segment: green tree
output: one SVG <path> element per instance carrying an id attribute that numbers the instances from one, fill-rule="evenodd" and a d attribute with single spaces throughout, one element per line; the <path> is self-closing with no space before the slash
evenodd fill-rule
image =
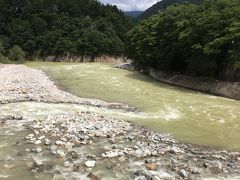
<path id="1" fill-rule="evenodd" d="M 129 40 L 127 44 L 128 56 L 133 59 L 135 64 L 145 68 L 152 67 L 166 70 L 175 71 L 197 75 L 212 76 L 217 77 L 228 68 L 239 68 L 240 56 L 240 25 L 239 21 L 240 17 L 240 1 L 236 0 L 218 0 L 214 1 L 210 0 L 205 0 L 202 4 L 198 5 L 188 4 L 181 4 L 168 7 L 157 15 L 146 21 L 141 22 L 126 35 Z"/>
<path id="2" fill-rule="evenodd" d="M 21 49 L 22 48 L 16 45 L 14 45 L 9 51 L 9 58 L 13 61 L 24 61 L 25 59 L 25 52 Z"/>

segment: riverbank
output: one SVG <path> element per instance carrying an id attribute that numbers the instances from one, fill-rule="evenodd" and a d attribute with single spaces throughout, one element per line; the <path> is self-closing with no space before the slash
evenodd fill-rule
<path id="1" fill-rule="evenodd" d="M 193 90 L 207 93 L 215 95 L 229 98 L 237 100 L 240 100 L 240 82 L 238 81 L 232 82 L 234 81 L 223 81 L 212 79 L 205 77 L 196 77 L 178 74 L 171 72 L 166 72 L 151 68 L 148 74 L 156 80 L 173 85 Z M 131 71 L 135 70 L 134 66 L 128 63 L 123 63 L 125 64 L 119 64 L 114 67 L 118 68 L 123 69 Z"/>
<path id="2" fill-rule="evenodd" d="M 46 172 L 51 172 L 55 178 L 85 178 L 88 176 L 97 179 L 106 177 L 104 171 L 109 170 L 113 173 L 112 178 L 129 179 L 186 179 L 202 179 L 211 177 L 222 178 L 239 179 L 240 175 L 240 152 L 221 151 L 194 145 L 182 143 L 166 135 L 152 131 L 148 129 L 140 127 L 126 121 L 90 111 L 82 111 L 74 113 L 70 113 L 65 110 L 59 115 L 49 115 L 44 118 L 31 118 L 29 122 L 24 115 L 15 114 L 11 114 L 1 117 L 1 126 L 5 128 L 12 124 L 27 127 L 28 134 L 23 141 L 31 144 L 31 147 L 26 147 L 22 155 L 27 156 L 30 154 L 41 156 L 41 160 L 34 159 L 33 163 L 29 164 L 29 171 L 36 174 Z M 58 89 L 47 77 L 42 71 L 31 69 L 24 66 L 8 65 L 4 66 L 0 72 L 0 94 L 2 106 L 6 106 L 11 102 L 32 101 L 56 103 L 74 103 L 112 109 L 112 104 L 96 100 L 87 99 L 83 99 L 62 91 Z M 122 110 L 130 110 L 124 105 L 116 106 Z M 86 152 L 82 153 L 82 148 L 90 149 Z M 48 162 L 42 161 L 47 157 L 51 160 Z M 58 166 L 62 166 L 60 172 Z"/>
<path id="3" fill-rule="evenodd" d="M 240 100 L 240 82 L 233 82 L 221 81 L 207 78 L 199 77 L 195 77 L 177 74 L 162 71 L 154 69 L 151 69 L 149 73 L 151 77 L 152 77 L 156 80 L 170 84 L 190 89 L 216 95 L 233 99 L 238 100 Z"/>
<path id="4" fill-rule="evenodd" d="M 23 65 L 1 65 L 0 78 L 0 104 L 7 103 L 19 102 L 28 101 L 32 101 L 52 103 L 73 103 L 98 107 L 103 107 L 111 109 L 121 109 L 133 112 L 134 108 L 124 104 L 116 103 L 108 103 L 103 101 L 83 98 L 73 95 L 67 92 L 61 90 L 51 81 L 49 79 L 43 71 L 37 70 L 29 68 Z"/>

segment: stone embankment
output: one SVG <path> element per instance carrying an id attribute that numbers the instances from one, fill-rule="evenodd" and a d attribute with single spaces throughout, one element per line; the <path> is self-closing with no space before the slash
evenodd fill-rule
<path id="1" fill-rule="evenodd" d="M 54 103 L 73 103 L 92 106 L 99 107 L 103 107 L 111 109 L 121 109 L 133 112 L 134 108 L 128 106 L 128 105 L 116 103 L 109 103 L 99 100 L 88 99 L 84 98 L 80 98 L 67 92 L 60 90 L 42 71 L 29 68 L 23 65 L 1 65 L 0 72 L 0 104 L 26 101 L 32 101 Z"/>
<path id="2" fill-rule="evenodd" d="M 239 82 L 232 82 L 220 81 L 212 79 L 200 77 L 195 77 L 177 74 L 165 72 L 153 69 L 151 69 L 149 74 L 155 79 L 169 84 L 175 85 L 194 90 L 208 93 L 233 99 L 240 100 L 240 79 Z"/>
<path id="3" fill-rule="evenodd" d="M 234 82 L 228 81 L 221 81 L 213 79 L 201 77 L 196 77 L 177 74 L 176 73 L 166 72 L 154 69 L 150 69 L 149 74 L 156 80 L 173 85 L 174 85 L 198 91 L 216 95 L 233 99 L 238 100 L 240 100 L 240 78 L 239 81 Z M 128 63 L 124 63 L 126 64 L 119 64 L 114 67 L 118 68 L 132 71 L 135 70 L 135 69 L 133 65 Z"/>

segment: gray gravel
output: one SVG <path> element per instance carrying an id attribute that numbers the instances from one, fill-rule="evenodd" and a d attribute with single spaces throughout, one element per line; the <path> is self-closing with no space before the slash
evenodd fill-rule
<path id="1" fill-rule="evenodd" d="M 133 112 L 134 108 L 129 106 L 125 104 L 115 103 L 109 103 L 99 100 L 88 99 L 84 98 L 80 98 L 67 92 L 61 90 L 47 77 L 45 73 L 39 70 L 29 68 L 23 65 L 1 65 L 0 76 L 0 103 L 8 103 L 26 101 L 32 101 L 54 103 L 73 103 L 93 106 L 98 107 L 105 107 L 111 109 L 121 109 Z"/>

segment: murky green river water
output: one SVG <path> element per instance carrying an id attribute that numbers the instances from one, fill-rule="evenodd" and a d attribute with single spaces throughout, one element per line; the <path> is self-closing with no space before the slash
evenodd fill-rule
<path id="1" fill-rule="evenodd" d="M 35 62 L 33 63 L 27 63 L 28 66 L 44 70 L 48 75 L 66 90 L 79 96 L 83 97 L 100 99 L 111 102 L 120 102 L 129 104 L 137 108 L 137 112 L 125 114 L 124 118 L 140 125 L 143 125 L 164 133 L 168 133 L 180 140 L 186 142 L 205 145 L 227 149 L 240 150 L 240 102 L 234 100 L 218 97 L 168 85 L 153 80 L 149 77 L 136 72 L 131 72 L 113 68 L 114 65 L 97 63 L 76 64 L 64 63 L 51 63 Z"/>

